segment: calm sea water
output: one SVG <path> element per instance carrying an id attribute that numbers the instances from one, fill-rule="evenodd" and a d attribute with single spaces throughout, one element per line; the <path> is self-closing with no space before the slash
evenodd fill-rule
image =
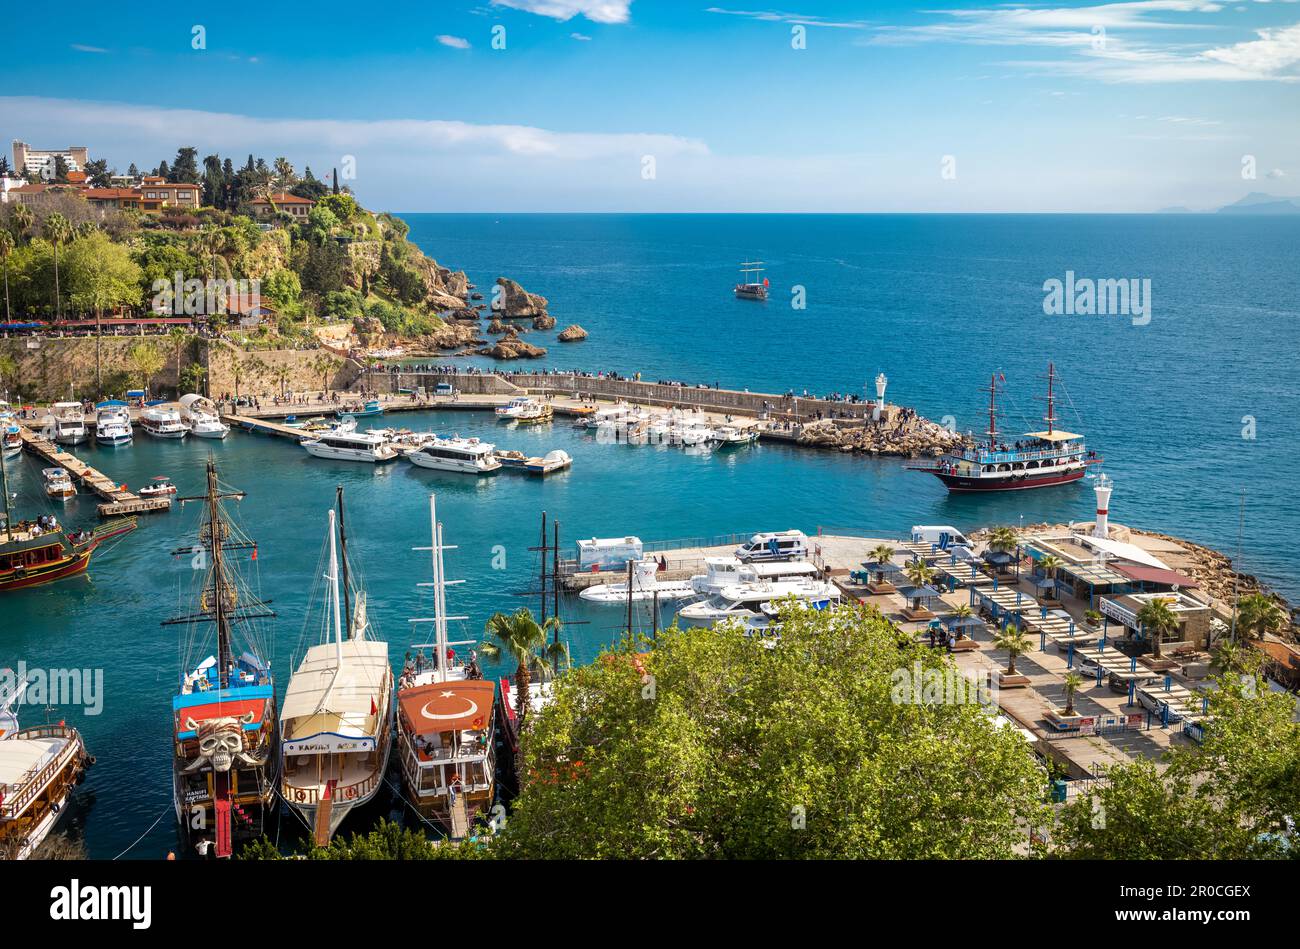
<path id="1" fill-rule="evenodd" d="M 952 414 L 961 428 L 983 429 L 981 384 L 999 370 L 1021 415 L 1041 415 L 1038 377 L 1053 358 L 1071 395 L 1063 423 L 1082 428 L 1116 480 L 1112 517 L 1234 550 L 1239 499 L 1245 493 L 1244 565 L 1292 596 L 1300 591 L 1286 551 L 1300 524 L 1289 497 L 1293 449 L 1300 441 L 1300 406 L 1293 382 L 1300 300 L 1300 221 L 1189 217 L 409 216 L 413 239 L 443 264 L 465 269 L 484 292 L 501 273 L 548 297 L 560 326 L 578 322 L 593 334 L 584 344 L 554 344 L 552 332 L 532 334 L 552 351 L 547 363 L 760 389 L 859 392 L 881 370 L 890 377 L 889 397 L 937 419 Z M 505 473 L 479 479 L 395 465 L 378 467 L 314 460 L 288 441 L 235 433 L 223 443 L 158 441 L 141 434 L 130 449 L 79 448 L 89 461 L 132 486 L 166 473 L 188 494 L 202 490 L 204 460 L 213 454 L 224 482 L 249 492 L 236 513 L 260 545 L 255 570 L 280 617 L 267 627 L 281 693 L 301 648 L 317 639 L 306 617 L 336 483 L 346 486 L 352 551 L 367 580 L 372 617 L 397 663 L 412 641 L 407 618 L 430 614 L 415 584 L 429 579 L 427 556 L 410 549 L 428 542 L 427 494 L 436 491 L 446 532 L 448 575 L 468 582 L 448 591 L 451 610 L 472 617 L 454 638 L 474 638 L 491 612 L 536 604 L 535 583 L 540 511 L 560 519 L 565 539 L 633 533 L 654 540 L 763 529 L 865 529 L 901 535 L 913 523 L 950 523 L 962 527 L 1091 517 L 1093 495 L 1084 484 L 992 498 L 949 498 L 933 479 L 881 462 L 768 445 L 709 456 L 666 447 L 602 445 L 564 423 L 519 429 L 474 412 L 401 415 L 401 425 L 484 437 L 531 454 L 562 447 L 576 458 L 572 471 L 543 480 Z M 199 512 L 192 507 L 142 519 L 142 528 L 97 555 L 88 577 L 5 597 L 0 603 L 0 665 L 103 669 L 105 694 L 101 715 L 60 707 L 49 714 L 80 726 L 98 759 L 73 818 L 93 857 L 112 858 L 143 835 L 130 857 L 155 858 L 178 846 L 170 812 L 169 702 L 184 658 L 184 634 L 158 622 L 186 608 L 190 560 L 170 553 L 190 542 Z M 1147 327 L 1120 317 L 1044 317 L 1041 284 L 1068 271 L 1087 277 L 1150 277 L 1155 309 Z M 562 606 L 575 659 L 585 662 L 618 634 L 623 612 L 569 598 Z M 737 260 L 755 257 L 767 261 L 773 292 L 766 305 L 731 298 Z M 10 465 L 24 514 L 46 509 L 35 460 Z M 69 523 L 93 523 L 94 499 L 83 494 L 65 506 Z M 807 309 L 790 309 L 793 285 L 805 287 Z M 1246 415 L 1256 418 L 1256 438 L 1241 438 Z M 39 724 L 45 713 L 29 706 L 23 721 Z"/>

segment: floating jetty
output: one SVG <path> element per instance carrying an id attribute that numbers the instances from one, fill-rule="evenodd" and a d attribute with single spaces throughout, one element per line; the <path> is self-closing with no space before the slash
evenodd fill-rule
<path id="1" fill-rule="evenodd" d="M 41 458 L 53 467 L 62 467 L 83 485 L 105 501 L 98 506 L 98 514 L 102 517 L 112 517 L 169 510 L 171 506 L 170 498 L 142 498 L 131 492 L 123 489 L 121 484 L 113 480 L 45 437 L 34 432 L 20 424 L 20 436 L 26 449 Z"/>

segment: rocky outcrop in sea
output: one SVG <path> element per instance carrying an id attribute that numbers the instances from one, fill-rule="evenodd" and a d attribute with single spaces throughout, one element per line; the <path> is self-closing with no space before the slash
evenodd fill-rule
<path id="1" fill-rule="evenodd" d="M 561 342 L 570 342 L 583 340 L 588 338 L 588 332 L 579 325 L 574 324 L 567 327 L 559 333 L 557 339 Z"/>
<path id="2" fill-rule="evenodd" d="M 518 331 L 513 327 L 507 327 L 501 339 L 493 345 L 474 351 L 480 355 L 485 355 L 496 359 L 507 360 L 526 358 L 539 358 L 548 354 L 546 349 L 525 342 L 519 338 Z"/>
<path id="3" fill-rule="evenodd" d="M 547 316 L 548 299 L 543 296 L 527 292 L 517 282 L 501 276 L 496 281 L 497 286 L 503 288 L 500 294 L 494 301 L 493 312 L 507 318 L 522 318 Z"/>

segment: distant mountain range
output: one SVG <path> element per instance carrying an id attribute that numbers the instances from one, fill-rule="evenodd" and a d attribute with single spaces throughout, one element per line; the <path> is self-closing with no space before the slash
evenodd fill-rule
<path id="1" fill-rule="evenodd" d="M 1235 202 L 1216 209 L 1195 210 L 1180 206 L 1160 209 L 1157 213 L 1175 214 L 1184 213 L 1214 213 L 1226 215 L 1245 215 L 1256 216 L 1300 214 L 1300 197 L 1281 197 L 1259 192 L 1252 192 Z"/>

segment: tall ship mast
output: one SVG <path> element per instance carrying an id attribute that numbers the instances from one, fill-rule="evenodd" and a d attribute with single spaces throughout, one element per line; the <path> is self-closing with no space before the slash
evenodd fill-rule
<path id="1" fill-rule="evenodd" d="M 179 691 L 172 699 L 173 781 L 176 816 L 191 847 L 213 846 L 217 858 L 231 857 L 235 841 L 262 836 L 267 818 L 276 808 L 278 717 L 267 646 L 256 621 L 276 616 L 239 572 L 239 564 L 256 562 L 257 542 L 243 533 L 223 508 L 227 502 L 243 500 L 244 491 L 222 491 L 213 459 L 206 466 L 206 493 L 178 500 L 203 504 L 196 544 L 171 551 L 201 578 L 194 611 L 163 621 L 164 626 L 183 626 L 188 635 Z"/>
<path id="2" fill-rule="evenodd" d="M 494 731 L 497 711 L 495 683 L 484 679 L 476 662 L 465 664 L 457 659 L 452 647 L 473 645 L 473 640 L 449 642 L 447 624 L 451 619 L 464 620 L 468 617 L 446 615 L 446 586 L 464 582 L 446 579 L 442 552 L 450 548 L 443 544 L 441 523 L 437 521 L 436 496 L 429 494 L 431 547 L 415 549 L 431 553 L 432 582 L 419 584 L 433 590 L 433 616 L 411 619 L 413 626 L 433 625 L 433 642 L 414 644 L 420 651 L 413 662 L 409 660 L 398 683 L 397 741 L 404 793 L 409 803 L 423 816 L 439 822 L 455 840 L 466 837 L 475 819 L 493 805 L 496 782 Z M 426 664 L 422 649 L 431 647 L 434 655 Z"/>
<path id="3" fill-rule="evenodd" d="M 762 278 L 763 268 L 763 261 L 747 261 L 740 264 L 741 280 L 733 289 L 737 298 L 744 299 L 766 300 L 768 296 L 769 280 Z"/>
<path id="4" fill-rule="evenodd" d="M 922 471 L 934 475 L 953 493 L 1022 490 L 1070 483 L 1082 479 L 1089 467 L 1103 462 L 1095 453 L 1087 449 L 1083 435 L 1062 430 L 1057 427 L 1056 390 L 1059 380 L 1053 364 L 1048 363 L 1045 429 L 1026 433 L 1014 440 L 1009 440 L 999 431 L 997 398 L 1000 384 L 1006 380 L 997 373 L 991 375 L 989 388 L 989 421 L 983 445 L 943 453 L 932 465 L 909 466 L 910 470 Z"/>
<path id="5" fill-rule="evenodd" d="M 349 812 L 375 797 L 383 783 L 391 749 L 393 680 L 386 642 L 372 638 L 365 594 L 349 562 L 342 489 L 338 486 L 336 510 L 327 512 L 328 565 L 320 605 L 321 637 L 319 644 L 308 648 L 289 682 L 283 708 L 281 796 L 307 825 L 317 846 L 325 846 Z"/>

